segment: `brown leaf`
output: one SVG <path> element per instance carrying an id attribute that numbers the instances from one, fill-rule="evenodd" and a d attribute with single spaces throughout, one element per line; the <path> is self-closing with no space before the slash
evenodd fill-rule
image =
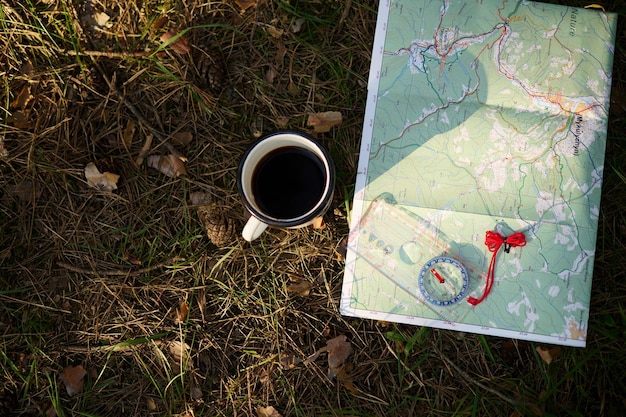
<path id="1" fill-rule="evenodd" d="M 336 370 L 343 365 L 344 362 L 347 358 L 353 351 L 350 343 L 346 341 L 347 337 L 345 335 L 341 335 L 327 341 L 328 353 L 328 361 L 330 370 Z"/>
<path id="2" fill-rule="evenodd" d="M 322 230 L 326 228 L 326 224 L 322 216 L 320 216 L 315 218 L 314 218 L 311 225 L 313 229 L 317 229 Z"/>
<path id="3" fill-rule="evenodd" d="M 282 352 L 280 356 L 280 362 L 284 370 L 285 369 L 291 369 L 295 368 L 298 364 L 302 363 L 302 360 L 294 355 L 295 354 L 289 354 L 285 352 Z"/>
<path id="4" fill-rule="evenodd" d="M 183 301 L 180 305 L 180 306 L 176 311 L 174 321 L 175 325 L 182 324 L 186 321 L 189 310 L 189 306 L 187 302 Z"/>
<path id="5" fill-rule="evenodd" d="M 154 34 L 166 25 L 169 21 L 168 17 L 163 15 L 155 19 L 151 26 L 150 30 L 154 37 Z"/>
<path id="6" fill-rule="evenodd" d="M 257 413 L 258 417 L 282 417 L 282 416 L 274 407 L 270 406 L 264 407 L 258 406 L 257 411 Z"/>
<path id="7" fill-rule="evenodd" d="M 134 134 L 136 129 L 136 127 L 135 123 L 131 120 L 129 120 L 124 130 L 122 138 L 122 142 L 126 148 L 129 148 L 132 143 Z"/>
<path id="8" fill-rule="evenodd" d="M 245 12 L 248 9 L 252 7 L 256 6 L 257 2 L 256 0 L 235 0 L 235 3 L 240 7 L 241 11 L 241 12 Z"/>
<path id="9" fill-rule="evenodd" d="M 278 73 L 277 72 L 273 67 L 270 67 L 266 72 L 266 73 L 264 78 L 267 83 L 272 84 L 273 84 L 274 80 Z"/>
<path id="10" fill-rule="evenodd" d="M 60 375 L 60 378 L 64 384 L 66 388 L 68 395 L 71 396 L 77 395 L 83 391 L 85 383 L 83 378 L 87 375 L 87 371 L 83 368 L 82 364 L 75 367 L 73 366 L 68 366 L 64 369 Z"/>
<path id="11" fill-rule="evenodd" d="M 126 251 L 123 256 L 123 259 L 133 265 L 139 266 L 142 265 L 142 261 L 130 253 L 131 252 Z"/>
<path id="12" fill-rule="evenodd" d="M 338 125 L 342 123 L 342 113 L 335 111 L 328 111 L 319 113 L 309 114 L 307 125 L 313 127 L 315 132 L 319 133 L 328 132 L 334 126 Z"/>
<path id="13" fill-rule="evenodd" d="M 191 347 L 186 342 L 176 341 L 169 342 L 169 350 L 174 360 L 178 363 L 185 362 L 185 363 L 189 361 L 191 352 Z"/>
<path id="14" fill-rule="evenodd" d="M 170 141 L 172 145 L 177 146 L 185 146 L 189 144 L 190 144 L 193 139 L 193 134 L 190 132 L 178 132 L 173 135 L 172 134 L 172 139 Z"/>
<path id="15" fill-rule="evenodd" d="M 168 46 L 175 52 L 181 55 L 188 54 L 191 50 L 189 42 L 185 36 L 180 34 L 176 29 L 172 28 L 167 32 L 160 36 L 160 40 Z"/>
<path id="16" fill-rule="evenodd" d="M 336 376 L 338 381 L 340 381 L 344 386 L 347 389 L 353 394 L 358 394 L 358 391 L 352 382 L 352 379 L 348 374 L 345 369 L 340 369 L 342 370 L 339 370 Z"/>
<path id="17" fill-rule="evenodd" d="M 306 359 L 305 364 L 315 361 L 320 354 L 324 352 L 328 352 L 328 361 L 329 367 L 328 376 L 331 378 L 335 377 L 341 370 L 343 364 L 349 355 L 353 352 L 352 348 L 345 335 L 341 335 L 327 341 L 327 345 L 317 351 L 312 355 Z"/>
<path id="18" fill-rule="evenodd" d="M 8 158 L 9 157 L 9 153 L 5 146 L 5 137 L 2 135 L 0 135 L 0 160 L 4 160 Z"/>
<path id="19" fill-rule="evenodd" d="M 119 175 L 109 172 L 101 173 L 93 162 L 89 162 L 86 166 L 84 170 L 86 179 L 89 186 L 100 190 L 110 192 L 117 189 L 117 183 L 120 177 Z"/>
<path id="20" fill-rule="evenodd" d="M 549 347 L 537 346 L 536 349 L 541 358 L 546 364 L 550 365 L 553 360 L 557 359 L 560 354 L 560 346 L 555 346 Z"/>
<path id="21" fill-rule="evenodd" d="M 22 129 L 31 129 L 33 126 L 27 112 L 22 110 L 17 110 L 11 115 L 7 118 L 7 122 L 12 123 L 15 128 Z"/>
<path id="22" fill-rule="evenodd" d="M 313 285 L 309 280 L 292 277 L 291 276 L 290 281 L 293 282 L 286 287 L 287 292 L 299 296 L 308 296 Z"/>
<path id="23" fill-rule="evenodd" d="M 293 33 L 297 33 L 301 30 L 303 25 L 306 21 L 304 18 L 299 18 L 294 21 L 294 22 L 290 27 L 290 31 Z"/>
<path id="24" fill-rule="evenodd" d="M 22 89 L 18 95 L 13 101 L 9 103 L 9 107 L 12 108 L 24 109 L 28 103 L 33 97 L 31 94 L 31 89 L 29 84 L 26 84 Z"/>
<path id="25" fill-rule="evenodd" d="M 176 177 L 187 174 L 186 168 L 184 163 L 181 159 L 171 154 L 167 155 L 154 155 L 148 156 L 146 160 L 149 167 L 154 168 L 158 170 L 164 174 L 170 177 Z"/>
<path id="26" fill-rule="evenodd" d="M 276 28 L 275 26 L 269 25 L 268 25 L 266 29 L 268 34 L 275 38 L 279 38 L 284 34 L 284 30 L 282 29 Z"/>
<path id="27" fill-rule="evenodd" d="M 210 193 L 200 192 L 192 192 L 189 197 L 192 205 L 201 206 L 207 206 L 213 203 L 213 198 L 211 194 Z"/>
<path id="28" fill-rule="evenodd" d="M 135 161 L 135 166 L 140 166 L 143 162 L 151 148 L 151 146 L 153 139 L 153 135 L 149 134 L 146 138 L 146 139 L 142 148 Z"/>
<path id="29" fill-rule="evenodd" d="M 18 198 L 21 202 L 28 203 L 32 203 L 41 196 L 42 192 L 41 188 L 37 186 L 37 184 L 29 180 L 24 180 L 14 186 L 6 186 L 5 191 L 6 189 L 7 193 L 13 195 Z"/>

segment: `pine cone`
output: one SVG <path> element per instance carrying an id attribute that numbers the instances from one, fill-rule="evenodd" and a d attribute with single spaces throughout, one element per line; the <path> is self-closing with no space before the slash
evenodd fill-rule
<path id="1" fill-rule="evenodd" d="M 225 246 L 235 240 L 235 225 L 233 220 L 225 213 L 224 209 L 216 204 L 198 207 L 198 215 L 201 222 L 205 228 L 208 236 L 212 243 L 219 247 Z"/>
<path id="2" fill-rule="evenodd" d="M 210 54 L 202 51 L 194 56 L 194 62 L 198 77 L 198 83 L 201 88 L 206 88 L 211 92 L 218 95 L 224 90 L 227 80 L 227 69 L 224 60 L 214 54 Z"/>

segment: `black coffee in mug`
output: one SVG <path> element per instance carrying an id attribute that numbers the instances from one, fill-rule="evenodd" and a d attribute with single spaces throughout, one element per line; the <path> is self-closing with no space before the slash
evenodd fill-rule
<path id="1" fill-rule="evenodd" d="M 314 208 L 319 202 L 325 192 L 326 178 L 324 164 L 315 154 L 306 149 L 295 147 L 283 147 L 270 152 L 264 156 L 255 169 L 252 178 L 252 191 L 259 209 L 269 216 L 281 219 L 290 219 L 302 216 Z"/>
<path id="2" fill-rule="evenodd" d="M 246 241 L 251 242 L 261 235 L 268 226 L 293 229 L 308 226 L 329 209 L 333 201 L 335 178 L 334 164 L 328 151 L 312 137 L 303 132 L 284 130 L 267 134 L 259 139 L 243 154 L 237 174 L 237 184 L 244 206 L 251 214 L 244 226 L 241 234 Z"/>

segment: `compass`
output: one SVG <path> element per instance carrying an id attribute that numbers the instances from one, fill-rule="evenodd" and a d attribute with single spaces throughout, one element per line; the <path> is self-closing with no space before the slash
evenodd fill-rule
<path id="1" fill-rule="evenodd" d="M 466 295 L 469 285 L 469 280 L 467 272 L 464 266 L 458 260 L 445 256 L 438 256 L 428 261 L 422 268 L 419 274 L 418 283 L 420 291 L 429 303 L 438 306 L 449 306 L 457 303 Z"/>

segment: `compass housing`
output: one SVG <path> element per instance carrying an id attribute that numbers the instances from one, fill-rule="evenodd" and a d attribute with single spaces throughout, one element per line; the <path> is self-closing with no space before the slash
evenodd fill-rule
<path id="1" fill-rule="evenodd" d="M 421 293 L 428 302 L 434 305 L 444 307 L 454 305 L 464 298 L 468 291 L 469 285 L 469 277 L 466 268 L 457 260 L 453 258 L 445 256 L 438 256 L 426 262 L 419 273 L 418 282 L 418 286 Z"/>

